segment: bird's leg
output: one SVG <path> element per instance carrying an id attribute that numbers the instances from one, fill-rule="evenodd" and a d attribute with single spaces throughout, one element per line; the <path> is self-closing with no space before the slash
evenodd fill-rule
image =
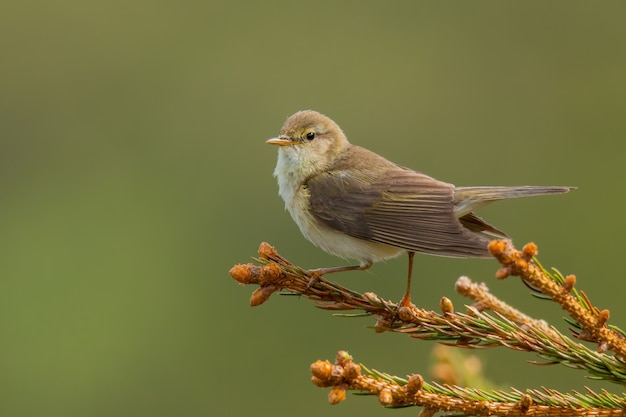
<path id="1" fill-rule="evenodd" d="M 361 264 L 357 265 L 336 267 L 320 268 L 309 270 L 308 272 L 317 276 L 321 276 L 330 273 L 349 271 L 358 270 L 367 270 L 374 264 L 370 261 L 363 261 Z"/>
<path id="2" fill-rule="evenodd" d="M 410 293 L 411 287 L 411 283 L 413 264 L 414 252 L 408 251 L 407 253 L 409 258 L 408 273 L 407 283 L 407 287 L 406 291 L 399 304 L 398 307 L 407 307 L 411 305 L 411 297 Z"/>
<path id="3" fill-rule="evenodd" d="M 357 265 L 337 267 L 319 268 L 306 271 L 311 275 L 307 288 L 311 286 L 314 281 L 318 280 L 321 276 L 329 273 L 349 271 L 358 270 L 365 270 L 370 268 L 374 264 L 370 261 L 363 261 L 361 264 Z"/>

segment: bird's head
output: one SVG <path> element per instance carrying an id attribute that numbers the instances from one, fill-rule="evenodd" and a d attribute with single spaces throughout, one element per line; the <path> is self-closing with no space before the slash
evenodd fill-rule
<path id="1" fill-rule="evenodd" d="M 349 144 L 348 140 L 342 130 L 333 120 L 322 114 L 311 110 L 304 110 L 296 113 L 288 118 L 281 129 L 278 137 L 267 140 L 266 143 L 279 146 L 279 161 L 286 165 L 285 169 L 305 175 L 310 175 L 328 168 L 341 154 Z"/>

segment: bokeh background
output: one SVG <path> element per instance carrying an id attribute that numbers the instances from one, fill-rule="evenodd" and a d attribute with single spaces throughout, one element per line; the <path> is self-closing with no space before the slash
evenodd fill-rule
<path id="1" fill-rule="evenodd" d="M 479 212 L 511 235 L 519 245 L 531 239 L 539 244 L 542 263 L 577 275 L 579 284 L 601 308 L 610 308 L 614 324 L 626 326 L 622 266 L 626 124 L 626 3 L 616 1 L 494 2 L 376 2 L 106 1 L 7 1 L 0 5 L 0 412 L 4 416 L 260 416 L 386 414 L 374 398 L 353 397 L 338 406 L 327 405 L 326 392 L 309 383 L 309 364 L 319 358 L 332 359 L 338 349 L 346 349 L 368 366 L 400 375 L 420 372 L 428 378 L 434 344 L 369 330 L 372 320 L 334 318 L 302 298 L 274 296 L 262 307 L 247 306 L 252 288 L 238 286 L 227 274 L 232 264 L 250 261 L 261 241 L 268 241 L 293 262 L 308 268 L 344 264 L 305 242 L 283 207 L 272 175 L 277 149 L 263 144 L 295 110 L 313 108 L 334 117 L 352 141 L 396 161 L 458 185 L 578 185 L 569 195 L 502 202 Z M 462 274 L 487 283 L 493 291 L 529 313 L 565 327 L 558 306 L 537 300 L 516 280 L 495 281 L 496 261 L 417 257 L 414 302 L 433 309 L 444 294 L 460 309 L 467 301 L 454 294 L 453 283 Z M 602 387 L 571 368 L 528 366 L 534 356 L 500 350 L 479 351 L 486 375 L 500 386 L 572 388 Z M 332 277 L 352 288 L 399 300 L 404 287 L 405 257 L 375 266 L 371 271 Z M 392 412 L 414 416 L 415 408 Z"/>

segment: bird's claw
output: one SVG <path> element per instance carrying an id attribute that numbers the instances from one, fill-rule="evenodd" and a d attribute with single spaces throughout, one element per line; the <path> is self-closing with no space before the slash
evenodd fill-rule
<path id="1" fill-rule="evenodd" d="M 324 272 L 322 269 L 313 269 L 307 271 L 307 275 L 309 276 L 309 282 L 307 283 L 306 290 L 310 289 L 313 284 L 320 282 L 321 277 L 323 276 Z"/>

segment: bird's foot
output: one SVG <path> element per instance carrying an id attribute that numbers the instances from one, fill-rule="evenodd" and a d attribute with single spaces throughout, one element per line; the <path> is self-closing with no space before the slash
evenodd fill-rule
<path id="1" fill-rule="evenodd" d="M 400 327 L 404 323 L 409 320 L 412 315 L 413 310 L 416 306 L 411 302 L 411 298 L 409 293 L 405 293 L 405 294 L 397 305 L 394 319 L 394 323 L 396 320 L 400 323 Z"/>
<path id="2" fill-rule="evenodd" d="M 321 278 L 324 274 L 324 272 L 322 268 L 309 270 L 308 269 L 307 274 L 309 276 L 309 280 L 306 286 L 307 291 L 310 287 L 316 283 L 320 282 Z"/>
<path id="3" fill-rule="evenodd" d="M 411 297 L 409 293 L 405 293 L 401 300 L 398 304 L 397 306 L 398 310 L 401 308 L 405 307 L 409 307 L 413 306 L 413 305 L 411 301 Z"/>

